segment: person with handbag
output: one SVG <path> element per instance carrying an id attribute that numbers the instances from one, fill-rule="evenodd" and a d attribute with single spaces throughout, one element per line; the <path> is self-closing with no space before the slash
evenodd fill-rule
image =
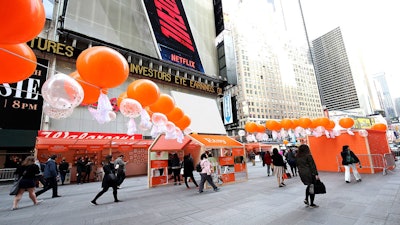
<path id="1" fill-rule="evenodd" d="M 112 187 L 113 191 L 114 202 L 120 202 L 120 200 L 118 200 L 117 193 L 118 188 L 117 187 L 117 178 L 115 174 L 115 169 L 114 164 L 110 161 L 112 161 L 112 157 L 111 155 L 107 155 L 103 163 L 104 179 L 103 177 L 102 184 L 102 188 L 103 188 L 95 197 L 91 202 L 92 204 L 97 205 L 97 199 L 101 196 L 106 192 L 107 192 L 110 187 Z"/>
<path id="2" fill-rule="evenodd" d="M 19 178 L 21 178 L 18 185 L 18 191 L 15 196 L 13 202 L 12 210 L 14 210 L 18 209 L 18 204 L 21 199 L 24 192 L 28 191 L 30 199 L 31 199 L 34 204 L 34 205 L 38 205 L 43 200 L 37 200 L 37 198 L 35 194 L 35 188 L 36 176 L 40 173 L 40 169 L 39 168 L 35 163 L 35 158 L 32 156 L 28 156 L 17 169 L 15 173 L 17 174 Z"/>
<path id="3" fill-rule="evenodd" d="M 358 171 L 356 165 L 358 162 L 361 169 L 361 163 L 357 156 L 351 150 L 348 145 L 344 145 L 342 148 L 341 156 L 342 158 L 342 165 L 344 166 L 345 170 L 345 181 L 346 183 L 350 183 L 351 181 L 350 168 L 352 169 L 353 173 L 354 176 L 357 182 L 361 182 L 361 176 Z"/>
<path id="4" fill-rule="evenodd" d="M 318 171 L 314 160 L 311 154 L 309 146 L 305 144 L 303 144 L 299 146 L 298 151 L 296 157 L 296 161 L 297 165 L 298 173 L 304 185 L 307 185 L 306 190 L 304 203 L 311 208 L 316 208 L 319 206 L 315 204 L 314 203 L 315 196 L 314 189 L 314 184 L 316 180 L 319 180 Z"/>
<path id="5" fill-rule="evenodd" d="M 218 191 L 220 190 L 215 184 L 212 179 L 211 174 L 214 172 L 213 169 L 212 165 L 208 159 L 208 155 L 205 153 L 203 153 L 200 158 L 201 159 L 200 163 L 201 169 L 202 169 L 200 173 L 201 179 L 199 186 L 199 193 L 202 193 L 204 188 L 204 185 L 206 181 L 212 186 L 214 191 Z"/>

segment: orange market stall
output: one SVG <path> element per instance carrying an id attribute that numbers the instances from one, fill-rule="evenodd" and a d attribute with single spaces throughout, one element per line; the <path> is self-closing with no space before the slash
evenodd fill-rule
<path id="1" fill-rule="evenodd" d="M 89 158 L 92 162 L 92 174 L 89 174 L 90 181 L 102 180 L 102 168 L 101 163 L 105 156 L 111 154 L 114 159 L 120 155 L 125 155 L 124 160 L 127 162 L 126 167 L 126 176 L 146 175 L 147 171 L 147 149 L 154 140 L 144 140 L 140 134 L 130 135 L 125 134 L 107 133 L 70 132 L 66 131 L 39 131 L 36 140 L 35 151 L 35 155 L 40 162 L 46 162 L 50 155 L 56 154 L 58 164 L 64 156 L 70 165 L 70 172 L 67 176 L 66 183 L 72 182 L 76 182 L 76 168 L 75 163 L 80 157 Z"/>
<path id="2" fill-rule="evenodd" d="M 357 169 L 362 173 L 373 173 L 382 172 L 384 169 L 384 155 L 390 153 L 387 141 L 386 133 L 385 131 L 367 130 L 367 137 L 364 129 L 363 132 L 353 130 L 354 135 L 349 134 L 348 132 L 342 131 L 340 135 L 334 138 L 328 138 L 325 136 L 318 137 L 312 136 L 308 136 L 308 141 L 312 154 L 317 166 L 318 170 L 337 172 L 341 165 L 341 158 L 340 154 L 343 145 L 349 145 L 353 152 L 359 157 L 363 167 L 362 169 Z"/>
<path id="3" fill-rule="evenodd" d="M 200 160 L 200 155 L 206 152 L 212 155 L 209 159 L 213 166 L 216 175 L 214 178 L 215 183 L 225 184 L 243 181 L 248 181 L 247 170 L 245 159 L 245 148 L 241 143 L 225 135 L 190 134 L 190 135 L 185 136 L 180 144 L 176 139 L 166 140 L 164 134 L 157 137 L 152 145 L 149 149 L 149 161 L 148 165 L 149 187 L 153 187 L 161 185 L 166 185 L 169 183 L 168 178 L 168 156 L 170 152 L 178 153 L 181 162 L 184 156 L 190 153 L 194 160 L 194 164 L 197 164 Z"/>

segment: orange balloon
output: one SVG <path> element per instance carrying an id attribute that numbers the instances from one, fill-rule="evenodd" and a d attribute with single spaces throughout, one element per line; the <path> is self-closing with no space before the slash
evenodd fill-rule
<path id="1" fill-rule="evenodd" d="M 336 125 L 334 121 L 333 120 L 329 120 L 329 124 L 326 128 L 325 126 L 325 129 L 332 130 Z"/>
<path id="2" fill-rule="evenodd" d="M 256 131 L 260 133 L 264 133 L 266 131 L 266 127 L 264 125 L 258 124 L 257 123 L 257 127 Z"/>
<path id="3" fill-rule="evenodd" d="M 283 140 L 283 144 L 286 145 L 290 142 L 287 140 Z"/>
<path id="4" fill-rule="evenodd" d="M 99 97 L 101 92 L 105 94 L 107 93 L 107 90 L 103 90 L 103 92 L 100 88 L 89 84 L 82 79 L 79 74 L 78 71 L 74 71 L 69 75 L 73 78 L 81 85 L 84 91 L 84 100 L 83 98 L 82 104 L 92 104 L 98 102 Z"/>
<path id="5" fill-rule="evenodd" d="M 128 85 L 127 89 L 127 93 L 128 97 L 136 100 L 141 103 L 142 107 L 144 107 L 149 106 L 157 101 L 160 95 L 160 91 L 158 86 L 152 81 L 145 79 L 141 79 L 134 81 Z"/>
<path id="6" fill-rule="evenodd" d="M 181 108 L 178 107 L 174 107 L 174 109 L 166 115 L 169 121 L 173 122 L 175 125 L 175 122 L 179 121 L 184 115 L 184 113 Z"/>
<path id="7" fill-rule="evenodd" d="M 371 129 L 374 130 L 386 131 L 387 130 L 387 126 L 385 124 L 381 123 L 375 123 L 377 124 L 372 125 Z"/>
<path id="8" fill-rule="evenodd" d="M 310 123 L 309 128 L 312 128 L 313 129 L 319 126 L 318 123 L 318 119 L 315 119 L 311 120 L 311 125 Z"/>
<path id="9" fill-rule="evenodd" d="M 311 119 L 307 117 L 302 117 L 300 118 L 299 119 L 299 126 L 300 126 L 305 129 L 309 128 L 312 123 Z"/>
<path id="10" fill-rule="evenodd" d="M 280 123 L 281 127 L 287 130 L 291 128 L 293 125 L 293 123 L 291 119 L 285 118 L 286 119 L 282 119 Z"/>
<path id="11" fill-rule="evenodd" d="M 42 30 L 46 21 L 45 14 L 44 6 L 41 0 L 16 0 L 6 1 L 2 0 L 4 1 L 0 1 L 0 44 L 15 44 L 24 43 L 29 41 L 35 38 Z"/>
<path id="12" fill-rule="evenodd" d="M 160 95 L 156 102 L 149 106 L 150 110 L 154 112 L 158 112 L 162 113 L 166 115 L 172 111 L 174 109 L 175 105 L 175 100 L 170 96 L 166 94 L 160 94 Z"/>
<path id="13" fill-rule="evenodd" d="M 291 128 L 294 129 L 298 127 L 299 125 L 299 119 L 292 119 L 293 124 Z"/>
<path id="14" fill-rule="evenodd" d="M 280 123 L 275 120 L 267 120 L 266 123 L 266 128 L 269 130 L 280 130 L 282 128 Z"/>
<path id="15" fill-rule="evenodd" d="M 120 105 L 123 99 L 127 98 L 127 92 L 123 92 L 118 96 L 117 101 L 117 106 L 120 107 Z"/>
<path id="16" fill-rule="evenodd" d="M 329 126 L 330 122 L 329 123 L 329 118 L 325 117 L 320 117 L 322 118 L 317 118 L 316 120 L 316 124 L 319 126 L 321 126 L 325 128 Z"/>
<path id="17" fill-rule="evenodd" d="M 115 50 L 108 47 L 102 46 L 96 46 L 87 49 L 82 52 L 78 57 L 76 63 L 76 67 L 82 79 L 89 83 L 102 88 L 112 88 L 118 86 L 124 82 L 127 78 L 129 74 L 129 66 L 127 61 L 120 53 Z"/>
<path id="18" fill-rule="evenodd" d="M 177 127 L 181 130 L 183 131 L 186 128 L 191 124 L 191 122 L 190 118 L 186 115 L 184 115 L 180 120 L 175 123 L 176 127 Z"/>
<path id="19" fill-rule="evenodd" d="M 245 125 L 245 130 L 250 133 L 256 132 L 257 130 L 257 124 L 254 122 L 247 122 Z"/>
<path id="20" fill-rule="evenodd" d="M 24 43 L 19 44 L 5 45 L 0 45 L 0 83 L 15 83 L 19 81 L 24 80 L 28 78 L 35 72 L 36 68 L 37 59 L 33 51 L 28 45 Z"/>
<path id="21" fill-rule="evenodd" d="M 354 124 L 354 120 L 352 118 L 346 117 L 345 118 L 341 118 L 339 121 L 339 125 L 344 128 L 347 129 L 347 128 L 351 128 Z"/>

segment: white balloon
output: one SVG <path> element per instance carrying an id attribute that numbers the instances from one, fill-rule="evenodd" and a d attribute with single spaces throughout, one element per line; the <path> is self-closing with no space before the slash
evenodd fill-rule
<path id="1" fill-rule="evenodd" d="M 72 115 L 73 111 L 74 108 L 64 109 L 59 109 L 52 107 L 49 103 L 45 102 L 44 101 L 43 107 L 43 111 L 45 114 L 51 118 L 56 119 L 63 119 L 68 117 Z"/>
<path id="2" fill-rule="evenodd" d="M 79 105 L 83 101 L 84 95 L 84 91 L 81 85 L 73 78 L 67 75 L 59 73 L 51 77 L 43 84 L 41 92 L 44 99 L 52 107 L 58 109 L 68 109 L 73 108 Z"/>
<path id="3" fill-rule="evenodd" d="M 242 137 L 245 135 L 245 131 L 243 130 L 239 130 L 238 133 L 239 136 Z"/>
<path id="4" fill-rule="evenodd" d="M 128 98 L 126 98 L 122 100 L 120 104 L 120 110 L 123 115 L 129 118 L 135 118 L 141 115 L 142 110 L 142 106 L 141 105 L 137 100 Z"/>

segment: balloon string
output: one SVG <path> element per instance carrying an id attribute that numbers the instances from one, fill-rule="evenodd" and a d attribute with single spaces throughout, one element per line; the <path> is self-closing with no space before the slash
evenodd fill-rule
<path id="1" fill-rule="evenodd" d="M 53 71 L 56 73 L 62 73 L 45 65 L 39 63 L 30 59 L 24 57 L 6 49 L 0 47 L 0 51 L 1 50 L 15 56 L 30 62 L 38 65 Z M 81 79 L 76 79 L 74 80 L 79 80 L 80 82 L 85 83 L 85 84 L 98 89 L 101 91 L 103 90 L 103 89 L 95 85 Z M 21 91 L 23 90 L 18 90 Z M 4 86 L 3 84 L 2 86 Z"/>

